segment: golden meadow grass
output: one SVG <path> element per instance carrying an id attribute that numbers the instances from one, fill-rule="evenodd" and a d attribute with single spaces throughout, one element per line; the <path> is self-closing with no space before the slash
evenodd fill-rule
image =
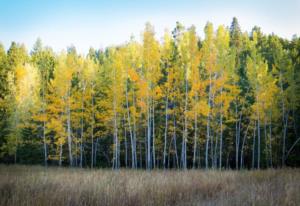
<path id="1" fill-rule="evenodd" d="M 142 170 L 122 170 L 116 171 L 101 169 L 90 170 L 88 169 L 76 169 L 51 167 L 47 169 L 37 166 L 8 166 L 0 165 L 0 205 L 114 205 L 232 205 L 299 205 L 300 199 L 300 169 L 289 169 L 246 171 L 219 171 L 209 170 L 167 171 L 159 170 L 150 172 Z"/>

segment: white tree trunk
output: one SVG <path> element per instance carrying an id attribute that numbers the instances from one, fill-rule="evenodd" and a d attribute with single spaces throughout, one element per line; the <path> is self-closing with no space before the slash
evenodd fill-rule
<path id="1" fill-rule="evenodd" d="M 258 148 L 257 161 L 257 168 L 260 169 L 260 156 L 261 150 L 261 146 L 260 142 L 261 143 L 260 128 L 260 115 L 258 107 L 257 108 L 257 125 L 258 145 L 257 144 Z M 258 99 L 257 97 L 257 101 L 258 103 Z"/>
<path id="2" fill-rule="evenodd" d="M 82 169 L 83 163 L 83 144 L 84 128 L 84 93 L 85 89 L 82 90 L 81 103 L 81 127 L 80 142 L 80 166 Z"/>
<path id="3" fill-rule="evenodd" d="M 166 168 L 166 154 L 167 142 L 168 126 L 168 92 L 167 94 L 165 108 L 165 125 L 164 140 L 164 144 L 163 159 L 163 164 L 165 170 Z"/>
<path id="4" fill-rule="evenodd" d="M 221 104 L 221 108 L 220 123 L 220 140 L 219 155 L 219 169 L 223 168 L 222 167 L 222 155 L 223 139 L 223 110 L 222 112 L 223 108 L 223 104 Z M 222 94 L 222 89 L 221 92 Z"/>
<path id="5" fill-rule="evenodd" d="M 207 170 L 208 167 L 208 152 L 209 148 L 210 132 L 210 117 L 211 101 L 211 89 L 212 85 L 211 78 L 211 73 L 210 71 L 209 78 L 209 82 L 210 80 L 209 87 L 208 101 L 209 111 L 207 117 L 207 131 L 206 140 L 205 157 L 205 166 Z"/>
<path id="6" fill-rule="evenodd" d="M 94 113 L 94 97 L 92 93 L 92 114 L 91 129 L 91 168 L 93 168 L 94 164 L 94 157 L 93 159 L 94 151 L 94 120 L 95 122 Z"/>
<path id="7" fill-rule="evenodd" d="M 195 112 L 194 117 L 194 140 L 193 155 L 193 169 L 195 169 L 196 163 L 196 159 L 197 143 L 197 128 L 198 130 L 197 126 L 198 122 L 197 121 L 197 112 Z"/>
<path id="8" fill-rule="evenodd" d="M 253 135 L 253 140 L 252 155 L 252 169 L 254 169 L 255 165 L 255 152 L 256 138 L 256 121 L 254 122 Z"/>
<path id="9" fill-rule="evenodd" d="M 152 100 L 152 154 L 153 158 L 152 163 L 153 161 L 153 168 L 157 167 L 156 166 L 156 160 L 155 156 L 156 158 L 155 149 L 155 109 L 154 100 Z"/>
<path id="10" fill-rule="evenodd" d="M 240 167 L 242 170 L 243 166 L 243 161 L 244 147 L 248 131 L 250 124 L 250 122 L 247 127 L 246 131 L 244 135 L 241 147 L 240 163 Z"/>
<path id="11" fill-rule="evenodd" d="M 147 100 L 147 169 L 150 170 L 151 168 L 151 124 L 150 126 L 151 122 L 151 118 L 150 103 L 150 99 L 148 94 L 147 97 L 148 95 Z"/>
<path id="12" fill-rule="evenodd" d="M 133 134 L 131 125 L 131 121 L 129 105 L 128 94 L 128 79 L 126 79 L 126 97 L 125 95 L 126 101 L 127 117 L 128 126 L 129 130 L 131 146 L 131 166 L 132 168 L 136 168 L 136 152 Z M 133 101 L 134 103 L 134 100 Z"/>
<path id="13" fill-rule="evenodd" d="M 273 167 L 273 161 L 272 146 L 272 111 L 270 111 L 270 117 L 269 132 L 269 142 L 270 156 L 270 166 Z"/>
<path id="14" fill-rule="evenodd" d="M 69 162 L 70 166 L 73 166 L 73 162 L 72 147 L 72 143 L 71 126 L 71 115 L 70 106 L 71 108 L 70 101 L 70 90 L 69 88 L 68 94 L 68 98 L 67 115 L 67 136 L 68 142 L 69 158 Z"/>

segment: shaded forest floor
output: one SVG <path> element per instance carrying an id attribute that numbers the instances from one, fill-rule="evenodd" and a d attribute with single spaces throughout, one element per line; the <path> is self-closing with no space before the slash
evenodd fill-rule
<path id="1" fill-rule="evenodd" d="M 199 170 L 177 171 L 163 171 L 161 170 L 149 172 L 140 170 L 124 170 L 116 171 L 100 169 L 96 170 L 59 168 L 51 167 L 46 170 L 42 167 L 36 166 L 10 166 L 0 165 L 0 205 L 111 205 L 115 206 L 120 205 L 300 205 L 300 169 L 285 169 L 253 171 L 209 171 Z"/>

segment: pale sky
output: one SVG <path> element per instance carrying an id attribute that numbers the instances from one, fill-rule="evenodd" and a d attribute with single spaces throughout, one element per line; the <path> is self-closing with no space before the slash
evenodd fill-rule
<path id="1" fill-rule="evenodd" d="M 203 36 L 203 29 L 207 21 L 213 22 L 215 28 L 221 24 L 229 27 L 234 15 L 238 18 L 241 27 L 243 31 L 250 31 L 256 25 L 262 28 L 263 33 L 269 34 L 273 32 L 278 35 L 285 38 L 291 39 L 293 34 L 300 35 L 300 0 L 287 0 L 283 1 L 275 0 L 254 0 L 250 1 L 227 0 L 205 0 L 151 0 L 147 1 L 143 0 L 105 0 L 51 0 L 0 0 L 0 41 L 7 50 L 12 41 L 25 44 L 29 51 L 38 37 L 42 39 L 43 44 L 52 47 L 56 52 L 66 48 L 67 46 L 74 45 L 80 53 L 86 53 L 91 46 L 97 49 L 124 43 L 129 40 L 132 34 L 138 41 L 145 24 L 148 20 L 155 28 L 156 34 L 158 39 L 162 38 L 163 33 L 166 28 L 170 30 L 174 28 L 176 21 L 179 21 L 187 27 L 195 24 L 199 36 Z"/>

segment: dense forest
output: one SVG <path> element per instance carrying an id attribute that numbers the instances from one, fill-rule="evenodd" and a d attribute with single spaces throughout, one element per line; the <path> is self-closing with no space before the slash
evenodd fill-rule
<path id="1" fill-rule="evenodd" d="M 148 169 L 163 168 L 230 168 L 234 169 L 300 166 L 300 38 L 295 36 L 290 40 L 282 38 L 274 34 L 265 35 L 257 25 L 249 32 L 243 32 L 234 17 L 230 27 L 220 26 L 216 28 L 209 22 L 205 25 L 203 39 L 199 38 L 193 25 L 187 29 L 178 21 L 172 32 L 166 31 L 163 37 L 158 40 L 155 35 L 154 27 L 147 22 L 140 42 L 132 38 L 124 44 L 97 50 L 91 48 L 87 55 L 79 55 L 73 45 L 60 53 L 56 53 L 49 47 L 44 47 L 39 39 L 29 53 L 24 45 L 13 42 L 8 50 L 0 46 L 0 163 L 36 164 L 81 167 L 144 168 Z"/>

